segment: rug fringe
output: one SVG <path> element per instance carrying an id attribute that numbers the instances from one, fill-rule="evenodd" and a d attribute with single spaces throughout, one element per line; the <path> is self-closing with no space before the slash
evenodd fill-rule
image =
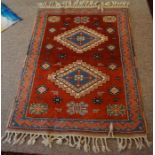
<path id="1" fill-rule="evenodd" d="M 134 143 L 136 147 L 139 151 L 140 150 L 144 147 L 145 147 L 145 145 L 149 147 L 151 146 L 151 142 L 149 142 L 146 135 L 144 136 L 140 136 L 129 138 L 117 138 L 118 151 L 122 151 L 128 148 L 128 149 L 132 149 L 131 148 Z"/>
<path id="2" fill-rule="evenodd" d="M 41 8 L 51 8 L 55 9 L 60 8 L 96 8 L 100 10 L 104 10 L 106 8 L 128 8 L 129 6 L 129 2 L 127 1 L 102 1 L 86 0 L 76 0 L 72 1 L 74 0 L 60 1 L 55 0 L 48 2 L 44 2 L 38 3 L 40 9 Z"/>
<path id="3" fill-rule="evenodd" d="M 141 150 L 145 145 L 149 147 L 151 146 L 151 142 L 149 142 L 146 135 L 142 136 L 126 137 L 115 137 L 112 132 L 112 129 L 111 131 L 111 137 L 110 135 L 106 136 L 96 136 L 74 135 L 70 134 L 64 135 L 53 134 L 39 133 L 28 133 L 11 131 L 7 131 L 2 139 L 3 144 L 4 143 L 8 143 L 14 145 L 19 144 L 23 144 L 27 142 L 27 145 L 34 145 L 39 138 L 42 138 L 42 144 L 51 148 L 54 143 L 61 145 L 63 144 L 71 147 L 75 147 L 77 149 L 82 149 L 86 152 L 90 152 L 91 150 L 96 153 L 101 152 L 107 152 L 111 151 L 108 145 L 108 143 L 107 141 L 111 139 L 116 139 L 117 143 L 118 151 L 122 151 L 126 149 L 131 149 L 131 148 L 134 144 L 138 150 Z"/>

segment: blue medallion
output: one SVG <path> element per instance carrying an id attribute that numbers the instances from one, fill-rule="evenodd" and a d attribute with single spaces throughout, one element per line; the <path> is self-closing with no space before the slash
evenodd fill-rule
<path id="1" fill-rule="evenodd" d="M 67 39 L 78 46 L 83 46 L 95 39 L 95 37 L 94 37 L 88 33 L 87 33 L 83 31 L 80 31 L 76 33 L 73 33 L 71 36 L 67 37 Z"/>
<path id="2" fill-rule="evenodd" d="M 87 84 L 96 79 L 96 78 L 89 73 L 81 69 L 76 69 L 78 70 L 75 70 L 62 77 L 62 78 L 75 87 L 78 88 L 82 87 L 86 84 Z"/>

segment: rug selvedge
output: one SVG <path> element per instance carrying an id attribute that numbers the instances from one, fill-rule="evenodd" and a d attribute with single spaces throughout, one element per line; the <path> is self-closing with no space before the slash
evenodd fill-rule
<path id="1" fill-rule="evenodd" d="M 112 138 L 117 139 L 118 147 L 120 151 L 131 147 L 133 140 L 139 150 L 144 146 L 144 142 L 150 146 L 146 136 L 147 132 L 141 104 L 141 100 L 138 88 L 136 73 L 135 74 L 134 57 L 132 51 L 132 47 L 127 13 L 127 9 L 105 9 L 100 15 L 87 11 L 84 13 L 78 13 L 75 11 L 66 11 L 69 15 L 61 14 L 58 10 L 52 11 L 44 9 L 39 12 L 35 29 L 29 50 L 28 56 L 23 73 L 19 94 L 16 99 L 16 105 L 12 116 L 8 124 L 8 129 L 5 136 L 5 142 L 24 143 L 26 136 L 30 138 L 27 144 L 34 144 L 39 137 L 43 137 L 43 143 L 47 146 L 51 146 L 54 141 L 59 144 L 64 143 L 72 147 L 81 148 L 83 144 L 87 145 L 83 149 L 87 152 L 92 147 L 93 152 L 105 151 L 109 151 L 107 144 L 107 139 Z M 103 146 L 100 149 L 98 145 Z"/>

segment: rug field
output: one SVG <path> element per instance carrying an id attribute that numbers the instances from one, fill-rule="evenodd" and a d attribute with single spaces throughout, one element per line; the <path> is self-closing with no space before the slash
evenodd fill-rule
<path id="1" fill-rule="evenodd" d="M 142 149 L 145 145 L 150 146 L 150 142 L 147 139 L 147 129 L 142 107 L 142 102 L 137 75 L 134 53 L 132 42 L 127 8 L 104 8 L 104 10 L 89 8 L 85 9 L 79 8 L 70 9 L 68 8 L 62 9 L 46 7 L 39 10 L 24 67 L 22 73 L 21 81 L 14 107 L 7 126 L 7 130 L 5 135 L 3 141 L 14 144 L 22 144 L 26 142 L 31 146 L 40 138 L 42 138 L 42 143 L 46 146 L 51 147 L 54 142 L 58 144 L 64 144 L 79 149 L 83 148 L 86 153 L 91 150 L 95 152 L 104 151 L 110 151 L 110 147 L 107 140 L 112 139 L 116 139 L 119 152 L 136 144 L 137 149 Z"/>

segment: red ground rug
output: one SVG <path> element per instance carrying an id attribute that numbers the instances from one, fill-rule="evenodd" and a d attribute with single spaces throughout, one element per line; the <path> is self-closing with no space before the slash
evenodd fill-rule
<path id="1" fill-rule="evenodd" d="M 68 3 L 67 5 L 58 3 L 43 4 L 46 9 L 40 10 L 37 18 L 24 69 L 23 69 L 21 82 L 18 95 L 15 102 L 15 107 L 9 121 L 4 141 L 15 144 L 21 144 L 27 141 L 28 144 L 34 144 L 38 138 L 42 138 L 42 143 L 46 146 L 51 147 L 52 143 L 65 144 L 79 149 L 82 148 L 87 152 L 91 150 L 95 152 L 103 151 L 110 151 L 108 144 L 108 139 L 117 139 L 118 150 L 123 150 L 134 145 L 139 149 L 143 148 L 144 144 L 150 145 L 147 139 L 147 130 L 142 108 L 142 103 L 139 91 L 139 82 L 136 75 L 136 68 L 134 62 L 134 54 L 131 39 L 129 24 L 128 12 L 127 8 L 119 8 L 126 5 L 116 3 L 107 5 L 103 3 L 93 3 L 93 5 L 99 9 L 94 8 L 89 4 L 84 6 L 88 8 L 82 9 L 84 5 Z M 75 9 L 68 9 L 72 4 Z M 59 9 L 63 7 L 66 9 Z"/>

